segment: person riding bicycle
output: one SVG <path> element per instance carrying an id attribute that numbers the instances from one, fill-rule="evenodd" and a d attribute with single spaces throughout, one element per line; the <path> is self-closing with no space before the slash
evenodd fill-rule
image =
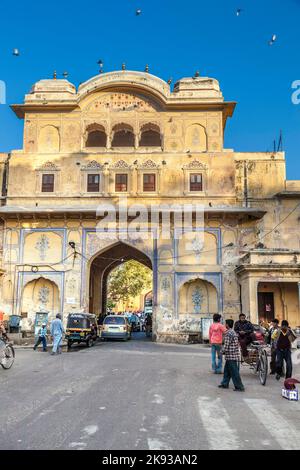
<path id="1" fill-rule="evenodd" d="M 240 346 L 242 351 L 242 355 L 244 358 L 248 357 L 248 352 L 247 347 L 251 342 L 256 340 L 255 339 L 254 328 L 251 322 L 247 320 L 245 314 L 241 313 L 239 316 L 239 321 L 236 322 L 234 327 L 234 331 L 238 334 Z"/>

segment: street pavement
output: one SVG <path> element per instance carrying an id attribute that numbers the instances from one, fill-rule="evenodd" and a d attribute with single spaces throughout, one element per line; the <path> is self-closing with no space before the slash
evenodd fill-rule
<path id="1" fill-rule="evenodd" d="M 245 393 L 234 392 L 232 387 L 227 390 L 217 389 L 221 377 L 210 372 L 210 349 L 201 345 L 169 345 L 157 344 L 145 339 L 142 332 L 129 342 L 99 342 L 93 348 L 75 347 L 70 352 L 55 356 L 38 351 L 17 349 L 14 366 L 8 371 L 0 369 L 0 449 L 38 449 L 167 450 L 236 449 L 300 449 L 300 402 L 290 402 L 281 397 L 281 384 L 269 375 L 266 387 L 261 386 L 257 377 L 246 367 L 242 366 L 242 379 L 246 388 Z M 293 375 L 300 378 L 300 366 L 296 367 Z"/>

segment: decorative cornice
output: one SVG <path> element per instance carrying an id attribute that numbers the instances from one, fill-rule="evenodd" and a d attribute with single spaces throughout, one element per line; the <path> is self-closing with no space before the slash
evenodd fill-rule
<path id="1" fill-rule="evenodd" d="M 155 170 L 159 168 L 157 164 L 153 161 L 149 159 L 148 160 L 142 163 L 137 167 L 140 169 L 155 169 Z"/>
<path id="2" fill-rule="evenodd" d="M 103 169 L 103 165 L 94 160 L 91 161 L 86 164 L 86 165 L 81 168 L 83 170 L 101 170 Z"/>
<path id="3" fill-rule="evenodd" d="M 48 161 L 36 169 L 36 171 L 58 171 L 60 170 L 59 167 L 52 162 L 50 161 Z"/>
<path id="4" fill-rule="evenodd" d="M 126 170 L 130 169 L 130 167 L 124 160 L 120 160 L 118 161 L 114 164 L 113 164 L 109 167 L 112 169 L 126 169 Z"/>
<path id="5" fill-rule="evenodd" d="M 198 160 L 194 160 L 183 166 L 183 169 L 186 170 L 194 169 L 207 170 L 207 165 L 203 163 Z"/>

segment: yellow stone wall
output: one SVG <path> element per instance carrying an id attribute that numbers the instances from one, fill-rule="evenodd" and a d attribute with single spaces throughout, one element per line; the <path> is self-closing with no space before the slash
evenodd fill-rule
<path id="1" fill-rule="evenodd" d="M 60 299 L 52 303 L 53 315 L 63 299 L 64 312 L 87 307 L 89 290 L 89 268 L 92 257 L 114 241 L 104 246 L 90 239 L 85 230 L 97 228 L 96 217 L 83 212 L 105 202 L 117 203 L 118 197 L 114 185 L 116 172 L 128 173 L 128 204 L 143 203 L 147 205 L 198 203 L 205 208 L 202 251 L 186 252 L 186 240 L 159 239 L 157 243 L 157 265 L 155 274 L 157 286 L 156 327 L 166 337 L 184 329 L 199 330 L 201 317 L 219 311 L 227 317 L 237 318 L 242 308 L 253 321 L 257 321 L 257 291 L 259 282 L 285 283 L 282 287 L 287 307 L 283 312 L 276 293 L 276 310 L 281 317 L 287 317 L 294 326 L 300 322 L 298 284 L 300 277 L 298 254 L 276 259 L 279 270 L 270 274 L 268 265 L 264 269 L 259 255 L 250 262 L 251 266 L 260 265 L 257 271 L 235 274 L 243 256 L 261 242 L 268 250 L 300 250 L 299 209 L 289 215 L 299 202 L 300 181 L 286 181 L 286 165 L 284 153 L 247 152 L 243 153 L 224 148 L 224 132 L 226 121 L 233 109 L 224 101 L 216 81 L 183 79 L 172 93 L 162 80 L 145 75 L 119 74 L 92 79 L 77 90 L 67 82 L 51 80 L 39 82 L 31 94 L 26 95 L 25 105 L 15 105 L 15 112 L 24 118 L 24 149 L 12 151 L 9 161 L 8 194 L 4 202 L 9 213 L 4 214 L 5 232 L 0 308 L 9 313 L 23 310 L 24 278 L 30 282 L 34 265 L 51 277 L 46 282 L 57 282 Z M 210 284 L 211 308 L 198 315 L 192 314 L 191 296 L 187 287 L 190 280 L 203 287 L 205 282 Z M 117 125 L 131 126 L 135 137 L 135 148 L 111 148 L 114 130 Z M 162 147 L 139 147 L 141 129 L 149 123 L 160 129 Z M 101 126 L 107 134 L 107 148 L 86 148 L 87 131 L 93 125 Z M 154 193 L 143 193 L 141 181 L 144 172 L 156 173 L 157 187 Z M 99 173 L 101 181 L 99 194 L 87 193 L 87 173 Z M 189 173 L 202 173 L 204 189 L 197 194 L 189 190 Z M 54 193 L 41 193 L 41 178 L 44 173 L 52 173 L 55 177 Z M 73 241 L 89 256 L 85 267 L 81 258 L 73 258 L 69 241 Z M 3 178 L 4 163 L 9 157 L 0 153 L 0 178 Z M 248 209 L 266 212 L 253 217 L 246 213 Z M 144 244 L 139 248 L 149 254 L 153 248 Z M 89 253 L 89 246 L 95 244 L 95 251 Z M 32 292 L 24 297 L 35 299 Z M 62 273 L 60 282 L 56 271 Z M 269 263 L 274 257 L 271 252 Z"/>

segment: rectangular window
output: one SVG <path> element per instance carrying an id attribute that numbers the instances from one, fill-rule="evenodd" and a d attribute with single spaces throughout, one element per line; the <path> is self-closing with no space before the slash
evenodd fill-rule
<path id="1" fill-rule="evenodd" d="M 203 186 L 202 185 L 202 174 L 190 174 L 190 191 L 202 191 Z"/>
<path id="2" fill-rule="evenodd" d="M 98 174 L 88 174 L 87 183 L 87 192 L 99 192 L 100 188 L 100 175 Z"/>
<path id="3" fill-rule="evenodd" d="M 128 184 L 128 175 L 126 174 L 116 174 L 115 179 L 115 191 L 118 192 L 127 192 Z"/>
<path id="4" fill-rule="evenodd" d="M 154 192 L 156 189 L 156 175 L 154 174 L 144 174 L 143 177 L 143 191 L 146 192 Z"/>
<path id="5" fill-rule="evenodd" d="M 43 174 L 42 177 L 42 192 L 54 192 L 54 175 L 52 174 Z"/>

